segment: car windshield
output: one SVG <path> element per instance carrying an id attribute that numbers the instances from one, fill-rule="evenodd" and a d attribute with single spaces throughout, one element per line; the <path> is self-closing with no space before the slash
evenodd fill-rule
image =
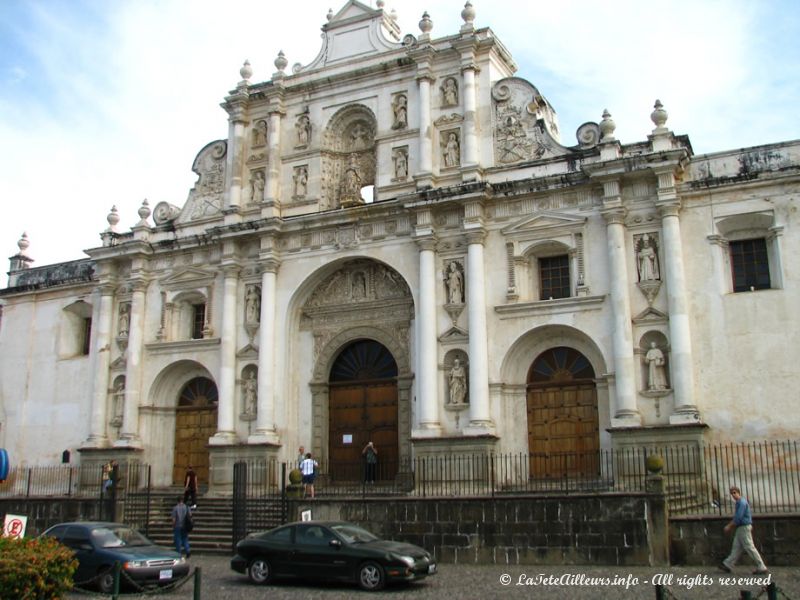
<path id="1" fill-rule="evenodd" d="M 378 537 L 366 530 L 357 526 L 348 524 L 337 524 L 330 527 L 349 544 L 356 543 L 371 542 L 379 539 Z"/>
<path id="2" fill-rule="evenodd" d="M 100 527 L 96 528 L 91 531 L 91 536 L 96 546 L 102 548 L 132 547 L 141 546 L 148 546 L 152 544 L 150 541 L 138 532 L 130 528 L 129 527 Z"/>

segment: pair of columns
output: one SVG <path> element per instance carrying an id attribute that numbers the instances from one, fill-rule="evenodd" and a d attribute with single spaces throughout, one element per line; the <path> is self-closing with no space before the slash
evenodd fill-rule
<path id="1" fill-rule="evenodd" d="M 675 199 L 658 204 L 662 222 L 662 246 L 665 264 L 664 270 L 668 297 L 669 320 L 674 408 L 669 420 L 672 424 L 695 423 L 699 421 L 699 413 L 694 401 L 690 330 L 679 216 L 679 205 Z M 620 427 L 641 425 L 641 417 L 638 410 L 631 322 L 631 314 L 627 265 L 626 232 L 624 221 L 625 212 L 617 202 L 615 207 L 603 212 L 607 227 L 607 246 L 610 269 L 610 295 L 613 317 L 613 350 L 615 370 L 616 408 L 611 424 Z M 605 182 L 606 200 L 618 198 L 618 181 Z"/>
<path id="2" fill-rule="evenodd" d="M 262 293 L 259 335 L 258 404 L 255 434 L 248 439 L 249 443 L 276 443 L 278 439 L 274 423 L 274 384 L 276 284 L 278 261 L 267 260 L 264 265 L 261 284 Z M 235 422 L 237 327 L 239 268 L 230 264 L 224 272 L 219 382 L 218 431 L 208 442 L 212 445 L 229 445 L 236 442 Z M 115 285 L 107 283 L 99 287 L 100 297 L 99 306 L 93 319 L 95 324 L 92 354 L 92 370 L 94 377 L 90 434 L 85 443 L 86 447 L 103 447 L 107 445 L 106 425 L 108 413 L 109 373 Z M 123 421 L 117 446 L 139 448 L 141 444 L 138 429 L 144 331 L 144 318 L 146 281 L 134 281 L 130 315 L 130 324 L 127 343 Z"/>
<path id="3" fill-rule="evenodd" d="M 484 263 L 484 232 L 467 233 L 468 244 L 467 263 L 467 304 L 469 343 L 469 425 L 464 432 L 468 435 L 478 435 L 494 432 L 490 411 L 488 371 L 488 336 L 487 332 Z M 438 280 L 436 272 L 435 240 L 431 235 L 418 240 L 419 252 L 419 266 L 418 331 L 419 347 L 417 371 L 418 375 L 417 397 L 419 409 L 419 427 L 414 433 L 414 437 L 436 437 L 441 431 L 439 415 L 440 402 L 438 392 L 439 377 L 437 349 L 438 345 L 436 288 Z"/>

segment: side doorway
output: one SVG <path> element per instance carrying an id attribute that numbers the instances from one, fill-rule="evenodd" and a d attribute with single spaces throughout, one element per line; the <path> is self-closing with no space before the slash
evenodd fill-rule
<path id="1" fill-rule="evenodd" d="M 595 373 L 588 359 L 576 350 L 568 347 L 554 347 L 540 354 L 531 365 L 527 379 L 527 402 L 529 465 L 531 478 L 592 477 L 599 474 L 599 425 Z"/>
<path id="2" fill-rule="evenodd" d="M 208 439 L 216 433 L 218 397 L 217 387 L 213 381 L 204 377 L 197 377 L 185 384 L 180 393 L 176 410 L 174 460 L 173 469 L 173 484 L 182 486 L 186 470 L 190 464 L 198 476 L 198 483 L 207 483 L 209 475 L 209 462 Z"/>
<path id="3" fill-rule="evenodd" d="M 362 451 L 368 442 L 372 441 L 378 452 L 375 472 L 379 481 L 394 480 L 398 470 L 398 411 L 397 364 L 389 351 L 381 344 L 373 340 L 358 340 L 345 347 L 338 356 L 331 370 L 329 382 L 329 474 L 334 481 L 362 481 L 365 475 L 365 462 Z"/>

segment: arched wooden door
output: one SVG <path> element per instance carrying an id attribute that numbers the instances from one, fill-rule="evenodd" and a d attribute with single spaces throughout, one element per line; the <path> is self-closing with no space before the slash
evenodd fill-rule
<path id="1" fill-rule="evenodd" d="M 595 374 L 589 361 L 579 351 L 566 347 L 557 347 L 546 351 L 536 358 L 529 371 L 527 385 L 528 440 L 530 457 L 530 476 L 550 478 L 569 476 L 593 476 L 599 473 L 599 430 Z"/>
<path id="2" fill-rule="evenodd" d="M 381 344 L 372 340 L 358 340 L 343 349 L 332 367 L 329 380 L 329 472 L 332 479 L 343 481 L 361 481 L 364 476 L 364 461 L 361 450 L 371 440 L 378 451 L 377 480 L 389 480 L 394 478 L 398 469 L 398 419 L 397 364 L 389 351 Z"/>
<path id="3" fill-rule="evenodd" d="M 209 378 L 199 377 L 188 382 L 183 388 L 179 396 L 176 414 L 173 483 L 182 486 L 187 466 L 192 465 L 196 473 L 200 484 L 208 484 L 209 464 L 208 439 L 217 432 L 217 416 L 218 394 L 216 385 Z"/>

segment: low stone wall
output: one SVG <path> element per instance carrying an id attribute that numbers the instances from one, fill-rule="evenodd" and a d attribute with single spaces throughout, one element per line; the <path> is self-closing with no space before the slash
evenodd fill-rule
<path id="1" fill-rule="evenodd" d="M 672 564 L 684 565 L 718 565 L 731 551 L 732 535 L 723 533 L 723 528 L 730 520 L 730 516 L 683 516 L 670 518 L 670 556 Z M 800 515 L 759 515 L 753 517 L 753 533 L 754 543 L 768 566 L 800 566 Z M 743 564 L 750 564 L 749 559 L 746 555 L 741 559 Z"/>
<path id="2" fill-rule="evenodd" d="M 538 498 L 411 499 L 375 500 L 331 500 L 297 501 L 291 506 L 299 519 L 302 510 L 310 510 L 313 519 L 351 521 L 362 525 L 381 536 L 422 546 L 432 552 L 438 561 L 446 563 L 516 564 L 545 564 L 662 565 L 666 563 L 666 523 L 653 523 L 653 501 L 663 500 L 663 496 L 618 494 Z"/>
<path id="3" fill-rule="evenodd" d="M 28 517 L 26 536 L 31 537 L 36 536 L 52 525 L 63 522 L 78 521 L 100 521 L 109 519 L 111 507 L 108 502 L 102 502 L 98 499 L 74 498 L 12 498 L 8 499 L 0 499 L 0 519 L 4 519 L 6 514 L 24 515 Z"/>

